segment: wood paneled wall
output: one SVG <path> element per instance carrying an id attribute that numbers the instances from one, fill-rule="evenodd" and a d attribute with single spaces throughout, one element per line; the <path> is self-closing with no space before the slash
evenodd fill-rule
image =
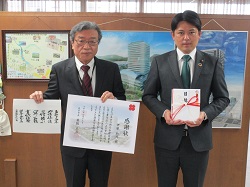
<path id="1" fill-rule="evenodd" d="M 14 186 L 23 187 L 65 187 L 65 181 L 61 161 L 59 145 L 59 135 L 25 134 L 13 133 L 12 136 L 4 137 L 0 137 L 0 187 L 10 187 Z M 165 28 L 170 29 L 170 23 L 173 15 L 167 14 L 129 14 L 87 13 L 20 13 L 0 12 L 0 30 L 70 30 L 72 26 L 83 20 L 87 20 L 94 21 L 99 24 L 102 30 L 122 30 L 163 31 Z M 211 151 L 209 164 L 204 187 L 244 187 L 246 167 L 249 123 L 250 109 L 250 59 L 250 54 L 248 50 L 245 72 L 245 78 L 244 97 L 242 117 L 242 129 L 213 129 L 213 135 L 214 149 Z M 157 182 L 155 162 L 153 146 L 153 139 L 155 118 L 147 108 L 141 103 L 135 153 L 134 155 L 114 152 L 109 183 L 109 187 L 157 187 Z M 4 80 L 3 84 L 4 88 L 4 92 L 7 97 L 5 100 L 5 109 L 9 116 L 12 123 L 12 104 L 14 98 L 28 98 L 31 93 L 36 90 L 46 90 L 47 86 L 47 82 L 36 82 L 14 81 Z M 250 31 L 250 16 L 238 16 L 200 15 L 204 26 L 202 30 L 217 30 Z M 178 181 L 178 187 L 182 187 L 182 177 L 180 172 L 180 177 Z M 2 50 L 0 50 L 0 61 L 3 62 L 3 57 Z M 11 179 L 16 181 L 8 181 Z"/>

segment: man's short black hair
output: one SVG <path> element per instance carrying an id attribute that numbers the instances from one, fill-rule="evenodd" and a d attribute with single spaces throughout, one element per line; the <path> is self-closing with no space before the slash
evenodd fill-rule
<path id="1" fill-rule="evenodd" d="M 202 24 L 198 14 L 196 12 L 189 10 L 184 11 L 183 13 L 179 13 L 175 15 L 176 16 L 172 19 L 171 26 L 171 30 L 174 32 L 176 29 L 179 23 L 179 22 L 184 21 L 185 21 L 195 26 L 198 30 L 199 31 L 201 31 L 201 28 Z"/>

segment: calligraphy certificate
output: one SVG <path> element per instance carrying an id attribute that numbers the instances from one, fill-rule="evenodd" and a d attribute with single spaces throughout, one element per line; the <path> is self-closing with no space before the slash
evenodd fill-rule
<path id="1" fill-rule="evenodd" d="M 200 89 L 172 89 L 172 93 L 171 110 L 171 115 L 172 119 L 177 120 L 182 120 L 187 121 L 185 120 L 193 121 L 197 120 L 200 114 Z"/>
<path id="2" fill-rule="evenodd" d="M 84 148 L 110 151 L 127 153 L 134 154 L 135 145 L 139 111 L 140 103 L 138 102 L 123 101 L 114 99 L 109 99 L 103 103 L 100 98 L 73 95 L 69 95 L 68 98 L 65 127 L 63 145 L 67 146 Z"/>
<path id="3" fill-rule="evenodd" d="M 41 103 L 37 104 L 33 99 L 13 99 L 13 132 L 24 133 L 30 133 L 53 134 L 58 134 L 60 133 L 61 125 L 61 101 L 59 100 L 45 100 Z"/>

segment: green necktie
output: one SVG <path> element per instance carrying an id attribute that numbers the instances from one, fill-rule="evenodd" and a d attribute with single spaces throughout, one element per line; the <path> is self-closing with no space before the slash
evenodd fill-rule
<path id="1" fill-rule="evenodd" d="M 189 55 L 185 55 L 181 58 L 185 61 L 183 63 L 181 76 L 183 83 L 185 89 L 189 89 L 190 87 L 190 70 L 188 62 L 191 58 Z"/>

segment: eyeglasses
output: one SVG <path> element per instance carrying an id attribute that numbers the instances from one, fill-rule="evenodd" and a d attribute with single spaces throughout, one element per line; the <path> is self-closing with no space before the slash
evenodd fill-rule
<path id="1" fill-rule="evenodd" d="M 98 44 L 98 41 L 94 40 L 87 41 L 80 39 L 76 40 L 75 38 L 76 43 L 80 46 L 85 46 L 87 44 L 90 46 L 94 46 Z"/>

